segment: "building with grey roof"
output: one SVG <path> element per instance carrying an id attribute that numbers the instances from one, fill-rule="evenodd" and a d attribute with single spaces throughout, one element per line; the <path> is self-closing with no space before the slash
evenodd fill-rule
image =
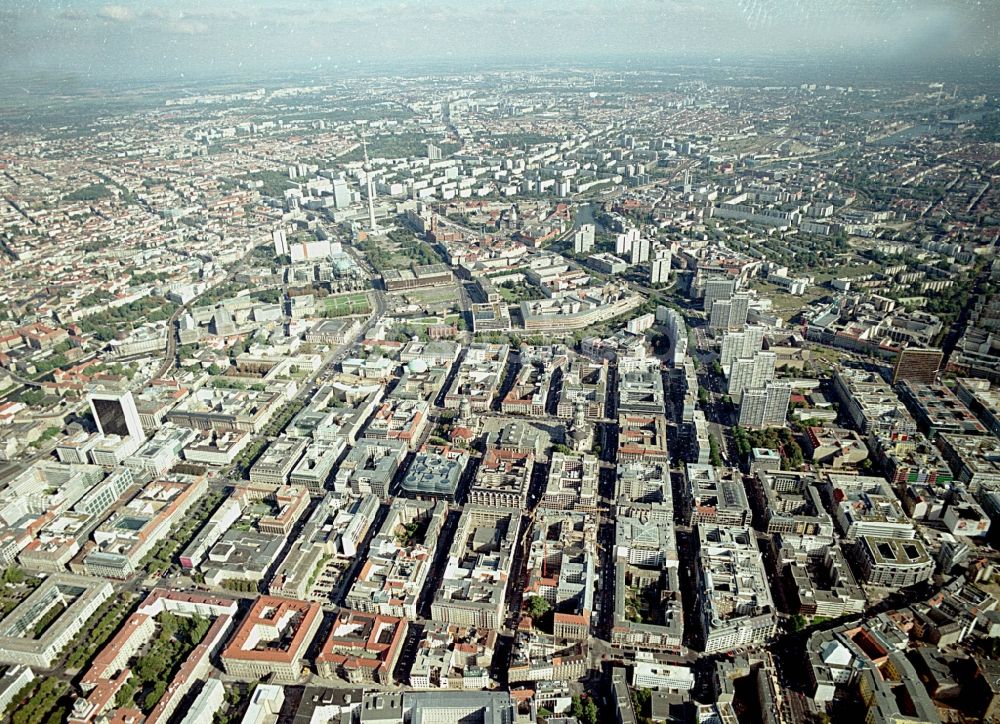
<path id="1" fill-rule="evenodd" d="M 615 488 L 615 497 L 617 501 L 627 503 L 655 503 L 672 502 L 672 497 L 669 464 L 664 461 L 634 461 L 618 464 Z"/>
<path id="2" fill-rule="evenodd" d="M 621 414 L 646 415 L 663 415 L 665 411 L 665 396 L 662 375 L 657 367 L 651 369 L 628 372 L 619 375 L 617 395 L 617 411 Z"/>
<path id="3" fill-rule="evenodd" d="M 215 588 L 224 588 L 229 581 L 257 582 L 262 581 L 268 570 L 277 560 L 285 544 L 285 536 L 265 533 L 254 530 L 239 529 L 234 527 L 226 531 L 222 536 L 209 550 L 205 559 L 199 567 L 203 573 L 206 584 Z"/>
<path id="4" fill-rule="evenodd" d="M 893 588 L 900 588 L 913 585 L 930 579 L 934 570 L 934 562 L 921 541 L 916 539 L 909 540 L 896 538 L 863 535 L 858 538 L 855 548 L 860 575 L 866 583 Z"/>
<path id="5" fill-rule="evenodd" d="M 338 493 L 327 493 L 319 502 L 305 524 L 300 535 L 292 544 L 269 584 L 269 594 L 304 600 L 329 600 L 328 591 L 342 586 L 357 552 L 357 546 L 372 524 L 379 507 L 378 499 L 371 494 L 361 499 Z"/>
<path id="6" fill-rule="evenodd" d="M 438 539 L 447 516 L 447 504 L 442 501 L 422 501 L 397 498 L 391 504 L 383 524 L 371 541 L 366 558 L 344 602 L 346 607 L 363 612 L 411 619 L 417 619 L 417 602 L 428 576 L 437 549 Z"/>
<path id="7" fill-rule="evenodd" d="M 474 692 L 470 691 L 392 692 L 369 692 L 364 694 L 360 711 L 360 724 L 442 724 L 454 722 L 465 724 L 514 724 L 517 719 L 516 706 L 509 692 L 493 691 Z"/>
<path id="8" fill-rule="evenodd" d="M 599 363 L 579 357 L 573 359 L 564 371 L 557 408 L 557 415 L 561 418 L 568 419 L 572 418 L 577 400 L 584 400 L 586 419 L 593 421 L 604 417 L 606 409 L 608 374 L 609 365 L 606 360 Z"/>
<path id="9" fill-rule="evenodd" d="M 754 489 L 758 509 L 762 514 L 768 534 L 781 533 L 819 537 L 826 541 L 832 540 L 834 529 L 833 521 L 823 505 L 819 486 L 821 482 L 812 473 L 775 470 L 759 470 L 755 476 Z"/>
<path id="10" fill-rule="evenodd" d="M 389 488 L 398 469 L 407 454 L 408 448 L 406 442 L 395 440 L 383 440 L 361 439 L 349 452 L 340 465 L 335 475 L 333 486 L 335 491 L 359 494 L 373 493 L 384 500 L 389 494 Z"/>
<path id="11" fill-rule="evenodd" d="M 314 494 L 323 494 L 334 467 L 346 447 L 346 440 L 341 438 L 331 442 L 315 441 L 309 444 L 302 456 L 289 473 L 289 484 L 306 486 Z"/>
<path id="12" fill-rule="evenodd" d="M 696 567 L 698 603 L 704 638 L 704 651 L 708 653 L 730 650 L 737 647 L 764 643 L 777 633 L 776 609 L 772 598 L 768 579 L 754 533 L 750 528 L 700 524 L 698 528 L 699 547 Z"/>
<path id="13" fill-rule="evenodd" d="M 113 592 L 112 586 L 105 580 L 78 575 L 56 574 L 48 577 L 25 599 L 0 621 L 0 662 L 43 668 L 50 668 L 60 653 L 82 628 L 89 618 Z M 54 609 L 63 609 L 53 618 L 49 619 Z"/>
<path id="14" fill-rule="evenodd" d="M 614 570 L 614 607 L 611 640 L 613 645 L 636 650 L 680 652 L 683 648 L 683 611 L 674 526 L 669 504 L 652 504 L 663 508 L 655 515 L 639 506 L 620 510 L 615 525 Z"/>
<path id="15" fill-rule="evenodd" d="M 705 523 L 738 526 L 748 525 L 751 519 L 751 510 L 741 476 L 738 471 L 720 468 L 710 465 L 687 464 L 686 470 L 692 503 L 690 525 Z"/>
<path id="16" fill-rule="evenodd" d="M 308 440 L 299 438 L 279 437 L 270 444 L 250 469 L 249 476 L 251 482 L 270 484 L 284 484 L 288 482 L 289 475 L 300 459 L 309 444 Z"/>
<path id="17" fill-rule="evenodd" d="M 446 566 L 432 600 L 431 608 L 433 620 L 464 625 L 497 628 L 503 620 L 507 583 L 521 520 L 521 513 L 518 509 L 466 505 L 460 518 L 446 560 Z"/>
<path id="18" fill-rule="evenodd" d="M 400 494 L 420 499 L 427 498 L 454 500 L 457 492 L 459 483 L 469 458 L 467 454 L 450 451 L 449 455 L 436 452 L 418 452 L 404 475 L 400 485 Z"/>

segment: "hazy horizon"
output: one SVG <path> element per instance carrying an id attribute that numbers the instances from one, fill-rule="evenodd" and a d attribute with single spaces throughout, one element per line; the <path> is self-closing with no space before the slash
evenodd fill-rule
<path id="1" fill-rule="evenodd" d="M 64 80 L 92 84 L 236 77 L 286 73 L 352 74 L 407 65 L 454 67 L 539 61 L 635 63 L 718 57 L 728 63 L 740 58 L 815 60 L 817 64 L 863 58 L 865 65 L 893 67 L 995 64 L 1000 52 L 997 28 L 1000 0 L 884 0 L 878 3 L 865 0 L 641 0 L 625 3 L 596 0 L 574 3 L 516 0 L 498 3 L 426 1 L 375 3 L 320 0 L 296 4 L 283 0 L 195 2 L 108 2 L 38 0 L 5 3 L 0 11 L 9 39 L 0 53 L 0 68 L 9 85 L 31 90 L 37 84 Z"/>

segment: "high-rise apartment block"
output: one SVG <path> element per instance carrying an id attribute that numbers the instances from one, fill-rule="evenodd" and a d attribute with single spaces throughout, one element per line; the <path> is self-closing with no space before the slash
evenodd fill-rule
<path id="1" fill-rule="evenodd" d="M 657 245 L 653 250 L 650 262 L 650 276 L 649 280 L 650 284 L 661 284 L 668 283 L 671 266 L 672 254 L 669 247 Z"/>
<path id="2" fill-rule="evenodd" d="M 751 429 L 760 429 L 770 427 L 779 427 L 784 425 L 791 394 L 791 386 L 787 383 L 772 383 L 761 389 L 749 389 L 744 391 L 740 403 L 739 426 Z"/>
<path id="3" fill-rule="evenodd" d="M 917 382 L 925 384 L 934 384 L 943 359 L 943 351 L 939 349 L 908 347 L 900 351 L 893 370 L 892 379 L 893 385 L 903 381 Z"/>
<path id="4" fill-rule="evenodd" d="M 756 353 L 753 357 L 736 359 L 729 368 L 729 374 L 727 392 L 738 402 L 744 390 L 761 388 L 775 378 L 776 353 L 760 351 Z"/>

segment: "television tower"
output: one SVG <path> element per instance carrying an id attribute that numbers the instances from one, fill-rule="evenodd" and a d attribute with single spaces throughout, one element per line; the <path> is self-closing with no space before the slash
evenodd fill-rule
<path id="1" fill-rule="evenodd" d="M 364 156 L 364 163 L 363 168 L 366 175 L 367 198 L 370 232 L 374 234 L 379 232 L 376 222 L 373 202 L 374 200 L 374 190 L 372 178 L 372 167 L 370 163 L 367 151 L 367 145 L 363 135 L 361 139 L 362 143 Z"/>

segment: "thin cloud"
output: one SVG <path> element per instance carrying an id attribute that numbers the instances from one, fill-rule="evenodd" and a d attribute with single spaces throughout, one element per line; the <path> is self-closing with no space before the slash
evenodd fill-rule
<path id="1" fill-rule="evenodd" d="M 118 22 L 131 22 L 136 18 L 136 14 L 132 8 L 122 5 L 109 4 L 102 7 L 98 10 L 98 16 L 107 20 Z"/>
<path id="2" fill-rule="evenodd" d="M 182 18 L 171 19 L 166 22 L 164 28 L 167 32 L 184 35 L 198 35 L 207 33 L 209 30 L 207 23 L 198 20 Z"/>

